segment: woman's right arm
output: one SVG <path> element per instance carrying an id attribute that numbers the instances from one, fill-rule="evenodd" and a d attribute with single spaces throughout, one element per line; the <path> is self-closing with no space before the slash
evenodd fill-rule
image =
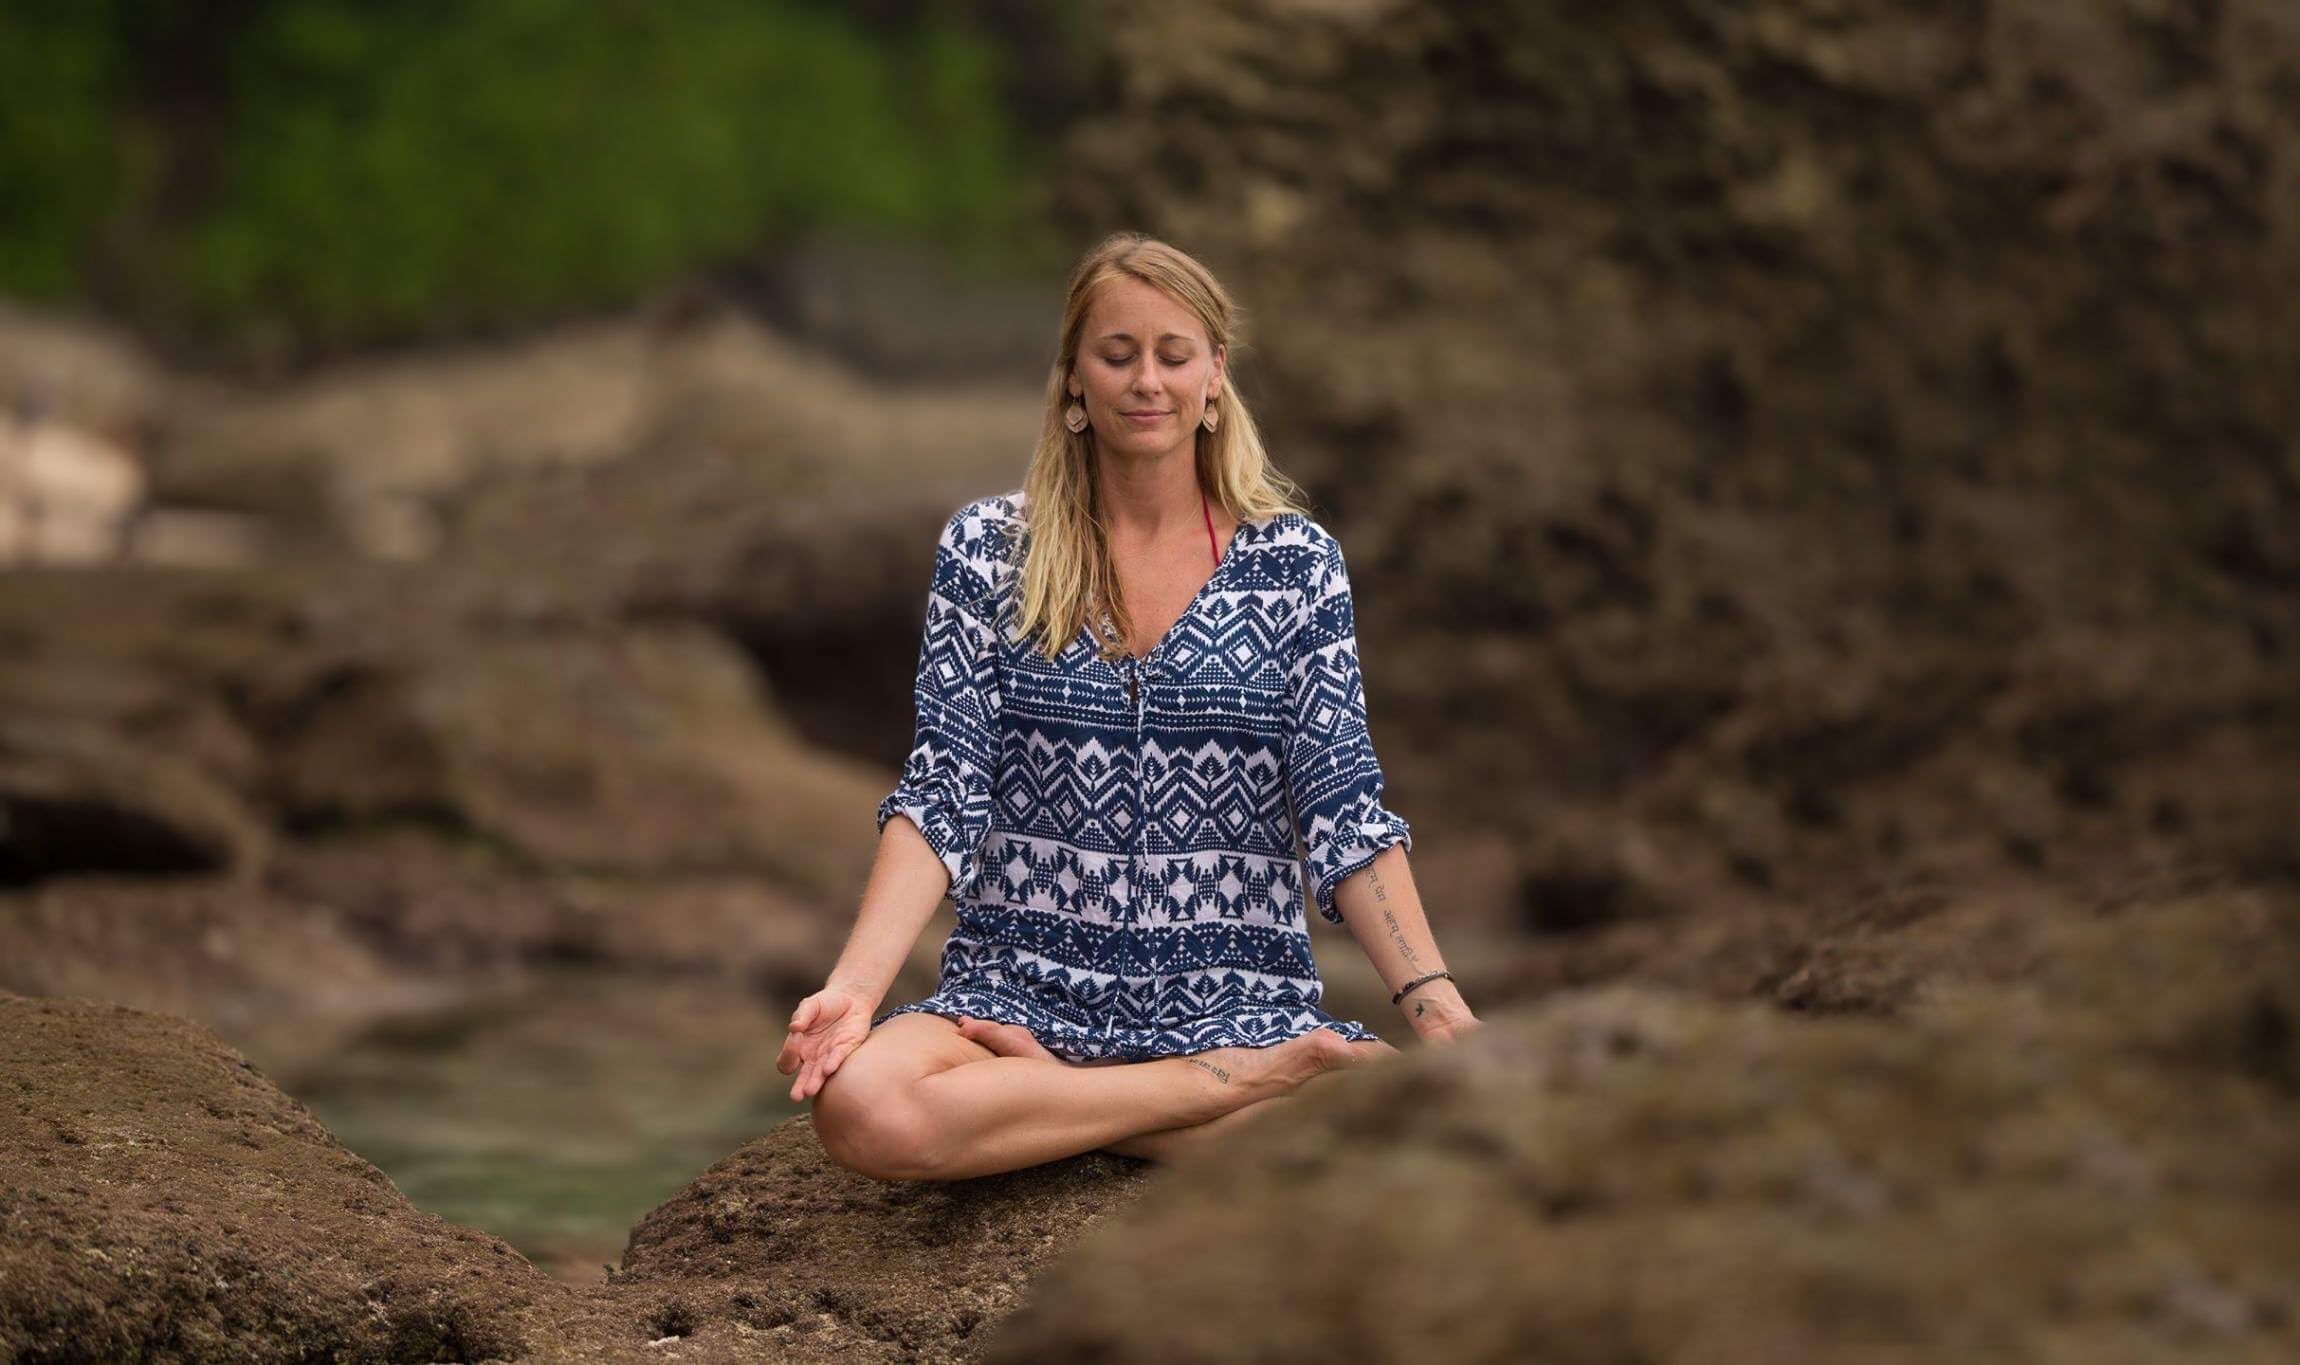
<path id="1" fill-rule="evenodd" d="M 947 865 L 915 824 L 907 817 L 886 819 L 856 921 L 823 989 L 798 1002 L 777 1060 L 778 1071 L 796 1075 L 789 1097 L 795 1102 L 808 1101 L 870 1032 L 871 1022 L 950 883 Z"/>
<path id="2" fill-rule="evenodd" d="M 841 991 L 862 1004 L 867 1014 L 875 1014 L 946 892 L 949 878 L 947 867 L 915 824 L 906 817 L 887 821 L 882 832 L 855 925 L 838 960 L 831 971 L 825 989 Z"/>
<path id="3" fill-rule="evenodd" d="M 914 690 L 916 719 L 913 742 L 899 782 L 878 806 L 879 845 L 854 928 L 822 991 L 800 1002 L 777 1065 L 783 1073 L 799 1072 L 792 1099 L 807 1099 L 861 1039 L 943 895 L 960 896 L 972 887 L 979 872 L 978 855 L 991 823 L 991 790 L 999 753 L 998 722 L 1002 699 L 992 631 L 970 611 L 985 598 L 989 582 L 973 561 L 975 520 L 964 507 L 945 524 L 938 543 Z"/>

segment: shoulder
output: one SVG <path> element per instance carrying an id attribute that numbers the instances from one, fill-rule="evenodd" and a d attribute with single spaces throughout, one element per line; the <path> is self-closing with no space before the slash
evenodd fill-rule
<path id="1" fill-rule="evenodd" d="M 937 543 L 937 580 L 955 600 L 970 601 L 989 595 L 1006 579 L 1013 565 L 1013 552 L 1021 527 L 1021 493 L 1012 492 L 978 498 L 963 504 L 945 518 Z"/>
<path id="2" fill-rule="evenodd" d="M 1315 593 L 1342 565 L 1341 543 L 1327 528 L 1305 513 L 1288 511 L 1256 524 L 1256 545 L 1267 558 L 1270 577 L 1285 587 Z"/>

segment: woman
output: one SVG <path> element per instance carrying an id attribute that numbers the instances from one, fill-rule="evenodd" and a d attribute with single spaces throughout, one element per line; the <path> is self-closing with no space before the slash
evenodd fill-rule
<path id="1" fill-rule="evenodd" d="M 899 784 L 876 812 L 882 839 L 856 926 L 825 988 L 798 1004 L 778 1061 L 835 1162 L 882 1179 L 955 1179 L 1020 1168 L 1094 1149 L 1165 1160 L 1271 1108 L 1314 1077 L 1396 1053 L 1366 1026 L 1325 1013 L 1304 911 L 1350 926 L 1421 1037 L 1442 1044 L 1478 1025 L 1438 957 L 1406 864 L 1409 826 L 1381 804 L 1382 776 L 1368 737 L 1346 568 L 1337 542 L 1289 500 L 1225 374 L 1235 309 L 1222 288 L 1196 260 L 1159 241 L 1121 233 L 1091 251 L 1071 278 L 1042 436 L 1022 490 L 962 506 L 940 535 L 916 688 L 916 739 Z M 935 995 L 871 1016 L 946 889 L 958 908 Z"/>

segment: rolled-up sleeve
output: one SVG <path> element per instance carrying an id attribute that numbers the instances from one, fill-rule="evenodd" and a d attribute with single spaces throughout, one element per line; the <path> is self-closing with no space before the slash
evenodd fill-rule
<path id="1" fill-rule="evenodd" d="M 1392 844 L 1412 849 L 1410 825 L 1383 805 L 1383 775 L 1371 740 L 1358 656 L 1351 591 L 1340 543 L 1327 535 L 1311 577 L 1287 683 L 1288 720 L 1285 759 L 1297 827 L 1303 838 L 1307 886 L 1320 914 L 1332 923 L 1344 923 L 1333 894 L 1340 883 Z"/>
<path id="2" fill-rule="evenodd" d="M 916 678 L 914 740 L 897 787 L 882 800 L 875 816 L 881 834 L 893 815 L 907 815 L 945 865 L 950 875 L 949 894 L 955 898 L 971 888 L 977 873 L 977 856 L 991 824 L 994 777 L 999 756 L 998 719 L 1001 699 L 994 638 L 987 622 L 989 582 L 967 555 L 968 515 L 963 508 L 944 527 L 937 547 Z"/>

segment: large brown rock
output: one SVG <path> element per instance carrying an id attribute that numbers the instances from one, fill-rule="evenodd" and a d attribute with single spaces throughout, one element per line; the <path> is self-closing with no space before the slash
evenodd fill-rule
<path id="1" fill-rule="evenodd" d="M 1615 819 L 1639 820 L 1686 889 L 1812 890 L 2003 872 L 2061 877 L 2191 866 L 2291 877 L 2300 787 L 2300 557 L 2295 358 L 2285 299 L 2300 295 L 2299 23 L 2281 0 L 2191 6 L 2014 0 L 1950 7 L 1669 0 L 1578 6 L 1389 3 L 1236 5 L 1189 1 L 1112 11 L 1109 106 L 1078 134 L 1060 192 L 1077 235 L 1144 227 L 1201 254 L 1237 288 L 1253 322 L 1243 386 L 1349 549 L 1373 719 L 1398 809 L 1421 817 L 1431 860 L 1484 827 L 1527 841 L 1584 807 L 1600 863 Z M 1552 930 L 1554 877 L 1531 867 L 1523 918 Z"/>
<path id="2" fill-rule="evenodd" d="M 1802 1020 L 1754 1005 L 1722 1006 L 1625 986 L 1573 994 L 1502 1018 L 1456 1047 L 1399 1059 L 1253 1129 L 1094 1229 L 989 1346 L 988 1360 L 1381 1359 L 1769 1362 L 1964 1359 L 2269 1360 L 2300 1352 L 2300 1140 L 2300 902 L 2226 892 L 2038 928 L 2040 966 L 2014 985 L 1944 981 L 1899 1021 Z"/>
<path id="3" fill-rule="evenodd" d="M 543 1275 L 500 1240 L 422 1213 L 232 1048 L 185 1020 L 88 1000 L 34 999 L 0 994 L 0 1247 L 0 1358 L 30 1362 L 99 1360 L 594 1361 L 957 1361 L 974 1359 L 988 1331 L 1020 1302 L 1030 1282 L 1100 1218 L 1138 1198 L 1148 1179 L 1145 1163 L 1098 1153 L 980 1180 L 935 1184 L 873 1181 L 828 1162 L 805 1115 L 786 1122 L 712 1167 L 636 1227 L 621 1266 L 605 1284 L 580 1289 Z"/>
<path id="4" fill-rule="evenodd" d="M 261 1036 L 269 1058 L 309 1054 L 381 1014 L 435 1004 L 439 991 L 384 957 L 327 910 L 223 879 L 94 877 L 60 879 L 0 897 L 0 988 L 34 996 L 97 998 L 194 1019 L 246 1044 Z"/>
<path id="5" fill-rule="evenodd" d="M 30 883 L 46 877 L 91 871 L 127 871 L 151 874 L 223 872 L 247 878 L 260 872 L 271 835 L 235 792 L 177 754 L 140 743 L 112 729 L 18 712 L 0 719 L 0 885 Z"/>
<path id="6" fill-rule="evenodd" d="M 193 1361 L 509 1359 L 525 1351 L 521 1311 L 568 1294 L 498 1240 L 415 1211 L 380 1172 L 339 1145 L 306 1111 L 215 1037 L 185 1021 L 100 1002 L 0 997 L 0 1048 L 11 1099 L 0 1111 L 0 1355 L 30 1361 L 165 1359 Z"/>
<path id="7" fill-rule="evenodd" d="M 884 783 L 861 766 L 822 757 L 776 718 L 748 663 L 709 630 L 693 626 L 480 635 L 450 633 L 396 642 L 390 652 L 316 663 L 316 674 L 285 691 L 289 699 L 324 691 L 324 705 L 286 701 L 278 709 L 305 715 L 279 738 L 275 763 L 279 801 L 291 820 L 307 825 L 372 824 L 391 819 L 429 819 L 471 831 L 537 865 L 646 874 L 751 869 L 813 892 L 843 890 L 867 862 L 871 831 L 851 818 Z"/>
<path id="8" fill-rule="evenodd" d="M 1135 1202 L 1151 1177 L 1148 1163 L 1096 1152 L 1003 1174 L 959 1182 L 878 1182 L 836 1167 L 826 1159 L 805 1115 L 787 1122 L 713 1166 L 636 1226 L 614 1283 L 671 1292 L 685 1323 L 701 1345 L 760 1331 L 798 1360 L 971 1360 L 996 1324 L 1020 1304 L 1032 1282 L 1102 1218 Z"/>

